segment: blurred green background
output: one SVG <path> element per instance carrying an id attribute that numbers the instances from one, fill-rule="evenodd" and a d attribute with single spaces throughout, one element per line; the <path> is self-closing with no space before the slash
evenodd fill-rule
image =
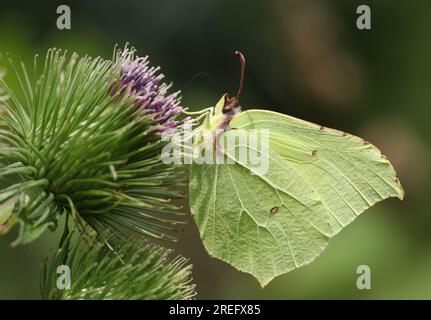
<path id="1" fill-rule="evenodd" d="M 153 64 L 161 65 L 166 78 L 182 91 L 183 105 L 195 109 L 213 105 L 224 92 L 236 93 L 239 74 L 238 60 L 231 53 L 239 48 L 247 57 L 245 88 L 240 104 L 250 107 L 260 106 L 359 135 L 377 145 L 395 166 L 406 192 L 405 201 L 390 199 L 371 208 L 332 240 L 324 254 L 312 264 L 277 278 L 262 290 L 253 278 L 207 256 L 200 242 L 197 230 L 192 221 L 185 227 L 176 250 L 190 259 L 194 266 L 194 275 L 199 299 L 266 299 L 331 298 L 352 299 L 431 298 L 431 236 L 430 183 L 431 45 L 429 38 L 431 27 L 431 2 L 425 0 L 412 2 L 397 0 L 364 1 L 342 0 L 323 1 L 301 0 L 268 1 L 188 0 L 154 0 L 90 1 L 77 0 L 73 1 L 3 1 L 0 7 L 0 69 L 7 71 L 6 53 L 30 63 L 34 54 L 43 55 L 48 47 L 58 47 L 85 54 L 110 58 L 115 44 L 131 43 L 142 55 L 149 54 Z M 0 299 L 38 299 L 40 262 L 57 244 L 57 236 L 50 234 L 30 245 L 12 249 L 9 245 L 16 235 L 13 233 L 0 239 Z M 361 4 L 370 4 L 372 15 L 372 30 L 359 31 L 356 27 L 356 7 Z M 72 14 L 72 30 L 56 29 L 56 7 L 61 4 L 69 4 Z M 363 264 L 371 266 L 372 290 L 356 289 L 356 268 Z"/>

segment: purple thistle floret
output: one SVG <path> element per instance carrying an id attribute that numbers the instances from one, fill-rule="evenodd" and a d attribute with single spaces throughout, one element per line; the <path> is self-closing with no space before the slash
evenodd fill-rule
<path id="1" fill-rule="evenodd" d="M 168 90 L 171 86 L 162 82 L 164 75 L 159 72 L 161 67 L 149 67 L 149 63 L 148 56 L 142 57 L 135 57 L 134 51 L 126 49 L 119 55 L 120 63 L 120 85 L 121 91 L 130 87 L 130 93 L 136 97 L 134 107 L 144 114 L 149 115 L 160 128 L 159 132 L 164 132 L 168 130 L 174 129 L 189 119 L 188 117 L 181 120 L 176 120 L 176 117 L 181 114 L 184 110 L 180 105 L 181 100 L 180 91 L 168 94 Z"/>

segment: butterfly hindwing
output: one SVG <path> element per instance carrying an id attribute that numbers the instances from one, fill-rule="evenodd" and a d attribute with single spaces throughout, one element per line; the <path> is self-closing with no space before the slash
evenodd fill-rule
<path id="1" fill-rule="evenodd" d="M 263 286 L 277 276 L 309 263 L 318 257 L 327 245 L 329 239 L 357 217 L 363 211 L 377 202 L 388 197 L 403 197 L 403 190 L 389 161 L 383 157 L 378 149 L 358 137 L 277 113 L 261 110 L 250 110 L 238 114 L 229 123 L 231 130 L 224 132 L 219 141 L 224 142 L 229 139 L 236 142 L 232 148 L 222 144 L 225 159 L 232 163 L 198 165 L 193 163 L 190 174 L 190 206 L 206 250 L 213 256 L 227 262 L 238 269 L 256 277 Z M 265 129 L 270 133 L 266 149 L 262 139 L 258 147 L 244 137 L 252 130 L 262 135 Z M 241 158 L 240 154 L 248 154 L 257 149 L 262 162 L 267 162 L 267 170 L 261 171 L 247 158 Z"/>

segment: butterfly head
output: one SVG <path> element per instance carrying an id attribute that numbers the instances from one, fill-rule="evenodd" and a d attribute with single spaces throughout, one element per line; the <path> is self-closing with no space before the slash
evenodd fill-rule
<path id="1" fill-rule="evenodd" d="M 238 57 L 240 61 L 241 69 L 239 87 L 237 92 L 235 96 L 229 98 L 228 94 L 224 94 L 214 107 L 210 108 L 202 124 L 201 129 L 207 132 L 212 133 L 219 132 L 215 136 L 217 141 L 221 131 L 223 132 L 229 129 L 229 123 L 236 114 L 240 113 L 241 109 L 239 106 L 239 99 L 242 93 L 244 80 L 245 60 L 244 56 L 241 52 L 237 50 L 234 54 Z M 199 139 L 195 142 L 195 145 L 199 146 L 204 144 L 207 138 L 202 134 Z"/>
<path id="2" fill-rule="evenodd" d="M 229 122 L 236 114 L 240 112 L 239 101 L 243 88 L 244 81 L 245 61 L 245 56 L 238 50 L 233 53 L 239 58 L 241 67 L 239 87 L 237 92 L 235 96 L 229 98 L 228 94 L 224 94 L 213 109 L 209 112 L 208 116 L 204 122 L 204 128 L 208 130 L 227 129 Z"/>

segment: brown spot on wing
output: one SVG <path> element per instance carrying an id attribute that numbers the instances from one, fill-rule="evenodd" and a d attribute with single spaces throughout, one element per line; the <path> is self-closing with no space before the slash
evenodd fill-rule
<path id="1" fill-rule="evenodd" d="M 277 206 L 275 206 L 271 208 L 270 211 L 271 214 L 276 214 L 279 210 L 280 208 Z"/>

